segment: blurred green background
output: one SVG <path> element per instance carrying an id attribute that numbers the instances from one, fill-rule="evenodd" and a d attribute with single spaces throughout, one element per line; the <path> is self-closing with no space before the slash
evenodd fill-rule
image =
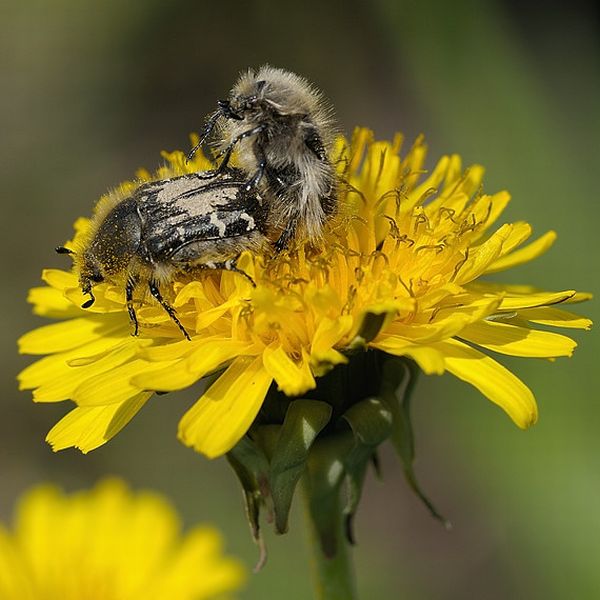
<path id="1" fill-rule="evenodd" d="M 598 236 L 600 209 L 597 187 L 600 118 L 599 19 L 593 4 L 480 1 L 347 1 L 343 3 L 246 1 L 210 2 L 148 0 L 144 2 L 30 1 L 3 4 L 0 28 L 2 155 L 0 162 L 3 201 L 2 390 L 0 416 L 0 517 L 9 518 L 16 495 L 37 481 L 53 480 L 70 489 L 89 485 L 105 474 L 119 474 L 135 485 L 163 490 L 171 497 L 188 524 L 209 519 L 225 530 L 228 549 L 252 566 L 257 556 L 243 516 L 240 490 L 224 460 L 209 462 L 176 442 L 176 424 L 199 390 L 154 399 L 114 441 L 85 457 L 73 450 L 54 455 L 43 441 L 47 431 L 69 408 L 65 405 L 33 405 L 30 394 L 16 391 L 15 374 L 32 359 L 16 356 L 15 338 L 43 322 L 32 316 L 24 298 L 44 266 L 66 267 L 66 260 L 53 254 L 53 247 L 70 236 L 73 218 L 89 213 L 95 200 L 108 188 L 131 176 L 139 166 L 158 167 L 161 149 L 188 148 L 188 132 L 198 130 L 217 99 L 223 97 L 241 70 L 267 62 L 301 73 L 321 87 L 336 106 L 342 128 L 349 133 L 356 124 L 371 126 L 381 138 L 401 129 L 411 138 L 424 131 L 430 144 L 430 166 L 442 153 L 461 152 L 466 163 L 479 162 L 487 167 L 486 190 L 509 189 L 514 197 L 504 220 L 528 220 L 539 234 L 556 227 L 560 239 L 542 259 L 504 275 L 506 281 L 554 289 L 596 290 L 598 283 Z M 592 332 L 574 336 L 582 343 L 573 359 L 501 361 L 523 378 L 539 398 L 541 418 L 533 429 L 524 433 L 474 390 L 448 376 L 420 380 L 415 403 L 418 473 L 425 489 L 455 526 L 449 533 L 433 520 L 406 487 L 389 447 L 382 453 L 384 483 L 370 478 L 356 522 L 358 545 L 355 552 L 361 598 L 412 599 L 598 598 L 600 594 L 599 370 L 593 359 L 600 354 L 599 338 Z M 244 599 L 310 599 L 301 514 L 295 505 L 290 535 L 278 538 L 268 532 L 269 562 L 263 573 L 251 577 Z M 598 315 L 596 302 L 578 308 L 588 316 Z"/>

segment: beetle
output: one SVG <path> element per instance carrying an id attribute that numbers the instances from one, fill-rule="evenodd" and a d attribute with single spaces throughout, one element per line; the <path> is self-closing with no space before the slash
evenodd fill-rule
<path id="1" fill-rule="evenodd" d="M 178 318 L 175 310 L 162 295 L 161 286 L 171 281 L 177 273 L 193 271 L 197 269 L 219 269 L 235 271 L 253 281 L 236 266 L 236 259 L 245 250 L 257 251 L 268 242 L 264 233 L 267 215 L 260 193 L 246 187 L 246 176 L 241 170 L 228 168 L 219 172 L 198 172 L 142 184 L 129 194 L 113 190 L 98 203 L 87 233 L 74 250 L 60 245 L 55 251 L 62 254 L 72 254 L 81 289 L 90 298 L 81 306 L 88 309 L 95 301 L 93 287 L 104 281 L 124 284 L 127 309 L 134 328 L 133 335 L 137 335 L 139 327 L 133 301 L 135 289 L 143 283 L 188 340 L 190 336 Z"/>
<path id="2" fill-rule="evenodd" d="M 221 159 L 219 169 L 206 176 L 214 176 L 227 168 L 233 152 L 237 152 L 237 164 L 250 175 L 245 190 L 259 189 L 269 206 L 267 225 L 268 233 L 278 251 L 285 249 L 291 241 L 301 236 L 309 240 L 319 240 L 325 224 L 337 210 L 337 174 L 330 156 L 336 129 L 332 108 L 317 89 L 305 79 L 286 70 L 265 65 L 256 70 L 250 70 L 242 74 L 232 89 L 227 100 L 218 101 L 217 110 L 208 118 L 201 139 L 188 155 L 188 160 L 213 133 L 217 131 L 213 144 L 218 148 Z"/>

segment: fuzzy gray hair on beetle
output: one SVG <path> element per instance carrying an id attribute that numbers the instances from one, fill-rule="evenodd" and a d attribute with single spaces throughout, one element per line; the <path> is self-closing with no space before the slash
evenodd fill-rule
<path id="1" fill-rule="evenodd" d="M 218 149 L 221 160 L 217 173 L 226 168 L 235 149 L 238 166 L 250 175 L 246 183 L 246 190 L 258 189 L 268 204 L 267 231 L 277 250 L 285 249 L 290 242 L 298 237 L 316 241 L 321 237 L 324 225 L 337 209 L 337 175 L 330 156 L 336 131 L 332 108 L 317 89 L 302 77 L 285 70 L 266 65 L 242 74 L 226 99 L 218 102 L 218 108 L 208 119 L 200 141 L 190 153 L 190 157 L 216 131 L 213 143 Z"/>

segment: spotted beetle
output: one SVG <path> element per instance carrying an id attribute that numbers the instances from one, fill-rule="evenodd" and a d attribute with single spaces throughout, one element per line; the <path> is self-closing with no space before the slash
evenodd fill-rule
<path id="1" fill-rule="evenodd" d="M 133 303 L 135 289 L 142 284 L 146 284 L 150 292 L 189 341 L 190 336 L 178 318 L 175 310 L 162 295 L 160 287 L 169 282 L 178 273 L 202 269 L 221 269 L 235 271 L 249 279 L 248 275 L 236 268 L 236 258 L 245 250 L 256 251 L 266 243 L 265 230 L 267 215 L 259 192 L 246 187 L 247 176 L 238 169 L 225 169 L 212 178 L 209 172 L 192 173 L 173 178 L 143 183 L 131 193 L 111 192 L 99 202 L 87 233 L 74 249 L 62 246 L 55 249 L 60 253 L 72 254 L 82 292 L 91 297 L 81 306 L 88 309 L 95 301 L 93 287 L 104 281 L 124 284 L 127 308 L 134 328 L 133 335 L 138 335 L 138 321 Z"/>

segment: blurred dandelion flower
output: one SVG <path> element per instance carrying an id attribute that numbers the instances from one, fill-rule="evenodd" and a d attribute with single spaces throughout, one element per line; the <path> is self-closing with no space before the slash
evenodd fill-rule
<path id="1" fill-rule="evenodd" d="M 161 496 L 147 492 L 134 494 L 119 480 L 110 479 L 100 483 L 93 490 L 67 495 L 51 485 L 40 486 L 25 494 L 18 503 L 13 531 L 0 525 L 0 597 L 4 600 L 106 600 L 143 599 L 198 600 L 224 597 L 239 589 L 245 578 L 244 570 L 240 563 L 223 555 L 221 537 L 213 527 L 197 527 L 182 536 L 175 509 Z"/>
<path id="2" fill-rule="evenodd" d="M 141 335 L 132 337 L 123 291 L 107 282 L 95 287 L 96 303 L 84 311 L 76 273 L 49 269 L 42 274 L 47 286 L 31 290 L 29 298 L 36 314 L 61 320 L 23 335 L 19 351 L 46 356 L 19 374 L 21 389 L 32 389 L 35 402 L 73 401 L 77 406 L 52 428 L 47 439 L 55 450 L 76 446 L 86 453 L 111 439 L 155 393 L 181 389 L 224 369 L 181 420 L 178 434 L 183 443 L 212 458 L 228 452 L 249 430 L 273 382 L 285 396 L 312 398 L 320 378 L 368 350 L 411 359 L 427 374 L 450 373 L 476 387 L 485 397 L 500 406 L 521 429 L 537 421 L 537 408 L 533 394 L 524 383 L 487 353 L 551 359 L 571 355 L 576 345 L 571 338 L 535 326 L 588 329 L 591 322 L 562 308 L 589 298 L 573 290 L 543 291 L 530 286 L 484 282 L 480 277 L 530 262 L 548 249 L 556 237 L 552 231 L 525 245 L 532 232 L 524 221 L 491 229 L 510 199 L 507 191 L 489 195 L 482 192 L 483 167 L 475 165 L 463 170 L 459 156 L 444 156 L 430 173 L 423 170 L 427 149 L 420 137 L 403 155 L 401 135 L 390 141 L 373 141 L 371 131 L 358 129 L 350 144 L 338 141 L 339 167 L 344 184 L 340 193 L 341 214 L 329 228 L 320 247 L 301 246 L 277 257 L 243 254 L 237 264 L 257 282 L 254 289 L 245 278 L 230 272 L 202 274 L 198 280 L 183 275 L 173 283 L 171 296 L 178 316 L 193 339 L 188 342 L 161 308 L 149 299 L 138 312 Z M 201 157 L 187 165 L 181 152 L 164 154 L 168 164 L 151 178 L 172 177 L 211 166 Z M 76 240 L 85 235 L 88 221 L 82 218 L 76 222 Z M 151 179 L 147 172 L 140 172 L 139 180 Z"/>

